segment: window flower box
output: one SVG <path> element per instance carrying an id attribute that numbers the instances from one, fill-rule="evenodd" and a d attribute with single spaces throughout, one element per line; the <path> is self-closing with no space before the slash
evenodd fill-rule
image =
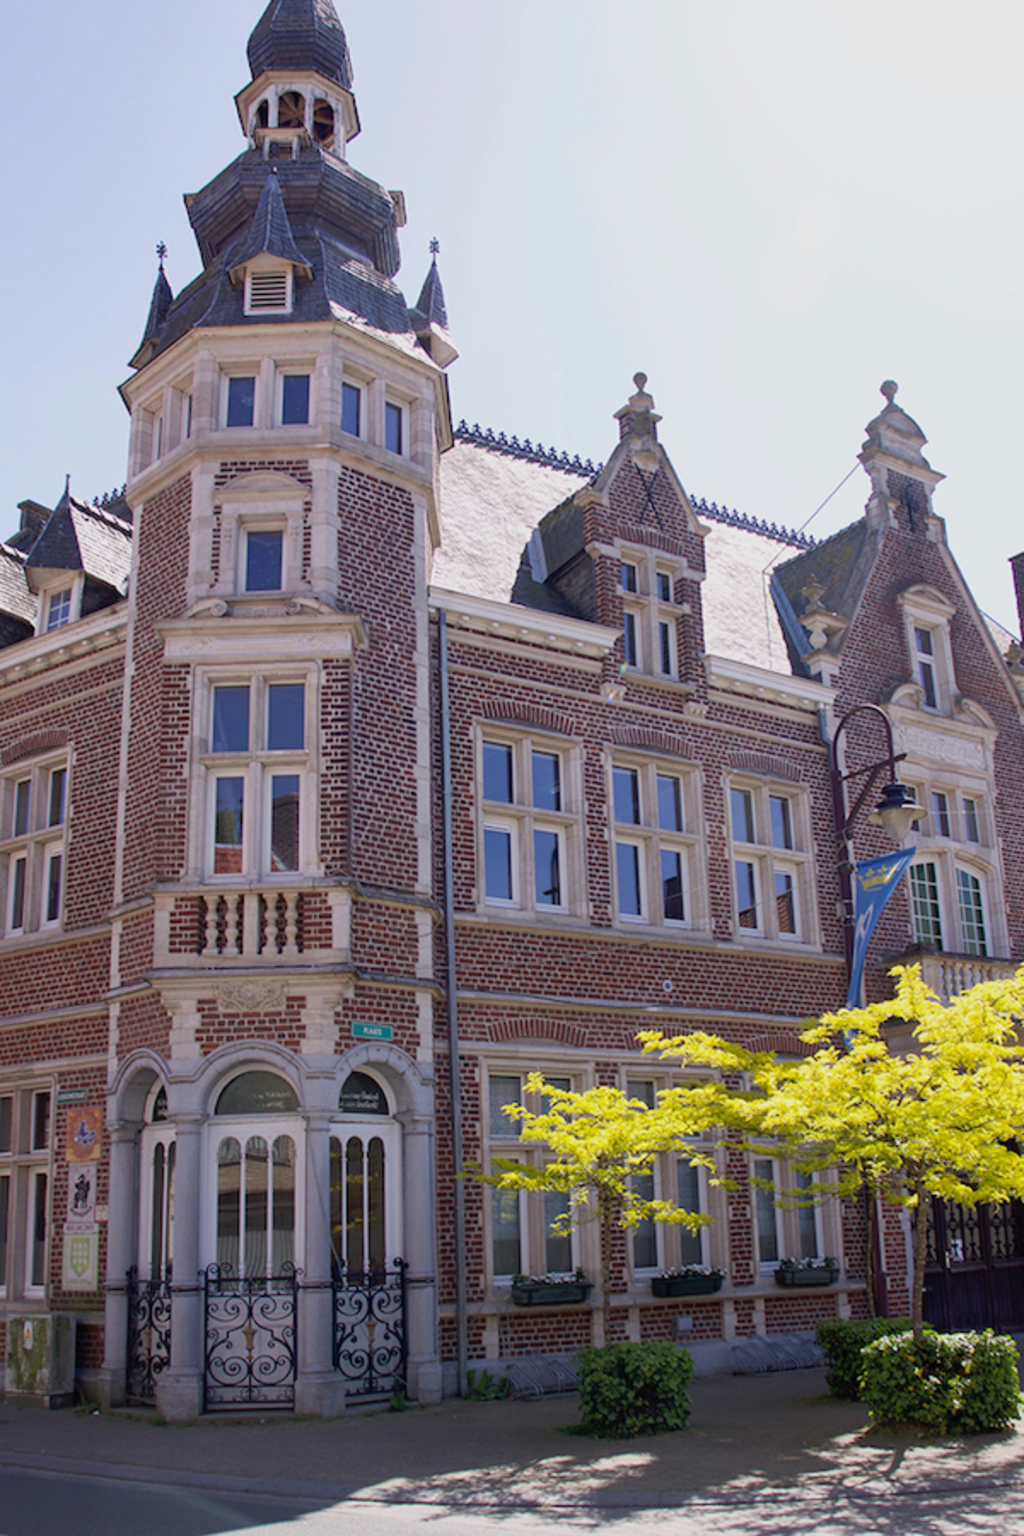
<path id="1" fill-rule="evenodd" d="M 592 1283 L 586 1280 L 581 1270 L 575 1276 L 518 1276 L 514 1278 L 511 1291 L 512 1301 L 518 1306 L 558 1306 L 585 1303 L 592 1288 Z"/>
<path id="2" fill-rule="evenodd" d="M 669 1272 L 653 1277 L 651 1281 L 652 1295 L 661 1298 L 711 1294 L 719 1291 L 723 1283 L 724 1275 L 722 1271 L 706 1269 L 695 1265 L 675 1272 Z"/>
<path id="3" fill-rule="evenodd" d="M 840 1267 L 836 1260 L 829 1258 L 819 1260 L 806 1260 L 802 1261 L 790 1260 L 783 1261 L 775 1271 L 775 1283 L 782 1287 L 820 1287 L 836 1284 L 840 1275 Z"/>

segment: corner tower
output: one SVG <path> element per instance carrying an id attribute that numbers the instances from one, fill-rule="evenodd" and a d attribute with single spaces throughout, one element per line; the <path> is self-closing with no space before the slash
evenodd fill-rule
<path id="1" fill-rule="evenodd" d="M 347 1386 L 332 1367 L 329 1281 L 346 1265 L 365 1274 L 396 1254 L 424 1278 L 408 1314 L 410 1393 L 428 1401 L 439 1394 L 433 1243 L 432 906 L 427 577 L 436 538 L 436 460 L 452 439 L 444 366 L 454 358 L 436 266 L 412 312 L 396 282 L 404 199 L 351 167 L 345 153 L 358 128 L 348 44 L 330 0 L 272 0 L 249 38 L 250 81 L 236 97 L 246 146 L 211 182 L 185 200 L 203 268 L 176 296 L 161 272 L 123 396 L 132 418 L 127 496 L 136 514 L 116 888 L 111 1040 L 112 1120 L 139 1131 L 141 1188 L 152 1175 L 138 1117 L 154 1082 L 166 1091 L 166 1123 L 177 1128 L 174 1276 L 226 1263 L 244 1277 L 272 1254 L 329 1289 L 309 1300 L 291 1399 L 301 1412 L 335 1412 Z M 216 1387 L 199 1354 L 199 1300 L 177 1300 L 171 1362 L 157 1393 L 168 1418 L 192 1417 Z M 259 1185 L 253 1146 L 271 1147 L 289 1195 L 260 1209 L 256 1247 L 232 1214 Z M 120 1210 L 111 1228 L 111 1278 L 152 1261 L 153 1235 Z M 217 1119 L 228 1079 L 264 1089 L 231 1102 L 268 1124 L 230 1133 Z M 354 1128 L 352 1105 L 372 1106 L 373 1130 Z M 363 1206 L 324 1213 L 324 1190 Z"/>

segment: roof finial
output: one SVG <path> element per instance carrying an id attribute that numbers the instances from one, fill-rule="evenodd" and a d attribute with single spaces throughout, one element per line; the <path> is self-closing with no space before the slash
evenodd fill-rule
<path id="1" fill-rule="evenodd" d="M 892 405 L 895 397 L 898 391 L 898 384 L 894 381 L 890 379 L 883 382 L 880 387 L 880 391 L 886 399 L 888 405 Z"/>
<path id="2" fill-rule="evenodd" d="M 429 246 L 429 250 L 436 263 L 436 258 L 440 252 L 440 241 L 435 237 L 430 240 Z"/>
<path id="3" fill-rule="evenodd" d="M 156 249 L 156 253 L 158 257 L 161 273 L 164 269 L 164 263 L 168 255 L 168 247 L 164 241 L 160 240 L 157 244 Z"/>
<path id="4" fill-rule="evenodd" d="M 639 393 L 643 393 L 645 390 L 648 376 L 642 372 L 637 372 L 633 377 L 633 381 Z"/>

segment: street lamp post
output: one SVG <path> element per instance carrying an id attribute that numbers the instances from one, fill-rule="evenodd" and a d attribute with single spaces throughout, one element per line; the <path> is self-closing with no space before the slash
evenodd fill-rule
<path id="1" fill-rule="evenodd" d="M 854 707 L 841 718 L 831 742 L 831 772 L 834 816 L 838 842 L 838 860 L 844 941 L 848 981 L 852 973 L 854 930 L 852 903 L 853 888 L 851 878 L 854 868 L 851 858 L 850 840 L 854 823 L 883 771 L 887 774 L 881 798 L 866 818 L 870 823 L 881 825 L 896 845 L 901 845 L 916 821 L 926 813 L 915 800 L 913 790 L 898 779 L 895 765 L 906 757 L 905 753 L 896 754 L 891 724 L 886 714 L 877 704 L 865 703 Z M 867 713 L 880 720 L 884 730 L 887 754 L 876 762 L 843 774 L 839 762 L 839 741 L 852 718 Z M 852 780 L 863 780 L 852 809 L 848 808 L 846 786 Z"/>

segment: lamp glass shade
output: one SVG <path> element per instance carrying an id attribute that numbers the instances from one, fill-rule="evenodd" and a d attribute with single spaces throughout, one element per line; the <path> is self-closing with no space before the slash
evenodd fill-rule
<path id="1" fill-rule="evenodd" d="M 870 823 L 882 825 L 889 837 L 897 844 L 901 844 L 913 826 L 925 813 L 925 809 L 914 801 L 913 791 L 907 786 L 898 782 L 893 782 L 884 787 L 882 799 L 867 818 Z"/>

